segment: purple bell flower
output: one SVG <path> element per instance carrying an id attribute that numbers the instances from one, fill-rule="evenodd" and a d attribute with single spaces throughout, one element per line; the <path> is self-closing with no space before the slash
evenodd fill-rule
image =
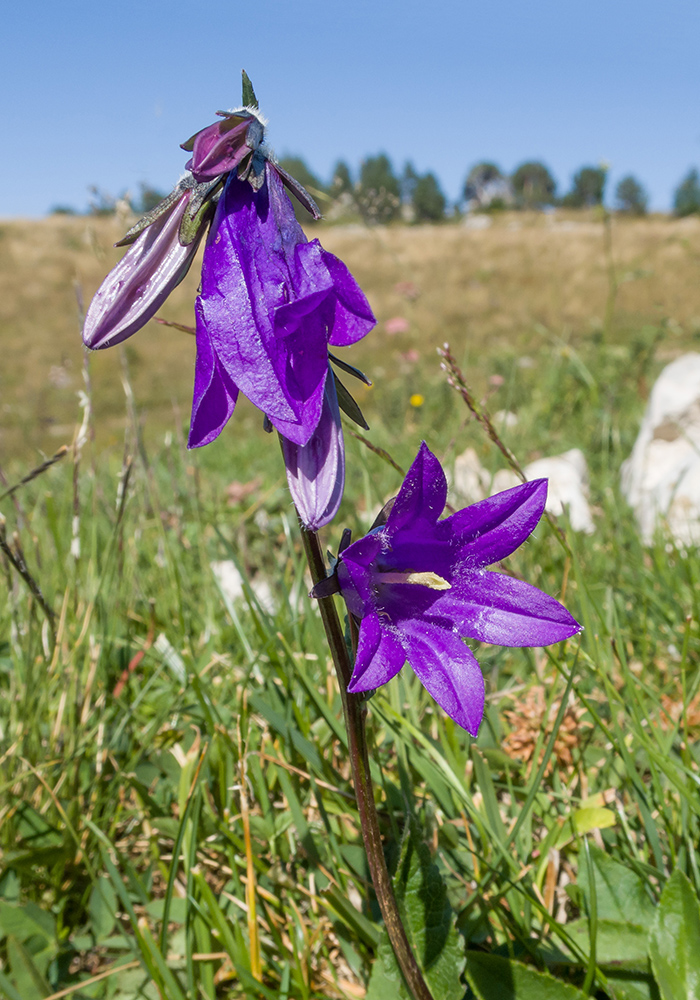
<path id="1" fill-rule="evenodd" d="M 390 681 L 407 661 L 431 695 L 457 724 L 476 736 L 484 711 L 484 681 L 476 659 L 461 637 L 508 646 L 543 646 L 574 636 L 582 628 L 561 604 L 531 585 L 499 573 L 487 571 L 486 567 L 510 555 L 534 530 L 545 508 L 547 480 L 532 481 L 493 496 L 439 521 L 447 496 L 447 482 L 439 462 L 423 441 L 385 523 L 343 550 L 337 569 L 338 584 L 350 612 L 361 620 L 357 657 L 348 690 L 354 693 L 372 690 Z"/>
<path id="2" fill-rule="evenodd" d="M 180 230 L 194 190 L 192 185 L 186 187 L 182 183 L 164 203 L 157 217 L 141 231 L 120 261 L 105 278 L 88 307 L 83 328 L 83 341 L 88 348 L 95 350 L 113 346 L 125 340 L 143 326 L 157 311 L 168 296 L 187 274 L 196 253 L 203 230 L 186 245 L 180 240 Z"/>
<path id="3" fill-rule="evenodd" d="M 294 444 L 307 445 L 320 422 L 328 370 L 328 346 L 348 346 L 363 338 L 376 322 L 366 298 L 345 265 L 316 241 L 307 242 L 274 164 L 264 162 L 264 181 L 258 191 L 231 172 L 221 197 L 204 254 L 201 293 L 196 302 L 197 356 L 189 447 L 207 444 L 218 436 L 233 411 L 239 390 L 264 412 L 280 434 Z"/>

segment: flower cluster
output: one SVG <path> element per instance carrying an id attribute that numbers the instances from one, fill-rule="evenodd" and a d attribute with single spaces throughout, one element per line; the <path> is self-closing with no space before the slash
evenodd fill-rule
<path id="1" fill-rule="evenodd" d="M 276 163 L 264 143 L 266 122 L 259 112 L 252 88 L 244 75 L 244 107 L 219 114 L 220 120 L 197 132 L 183 147 L 192 153 L 185 177 L 162 203 L 140 220 L 120 243 L 130 248 L 98 289 L 87 312 L 82 336 L 88 348 L 99 349 L 123 342 L 150 319 L 189 270 L 200 242 L 208 231 L 203 259 L 201 289 L 195 306 L 197 350 L 189 447 L 197 447 L 215 440 L 231 416 L 240 391 L 247 396 L 280 433 L 290 489 L 305 527 L 314 530 L 330 521 L 338 509 L 344 485 L 344 456 L 337 390 L 348 396 L 329 366 L 329 346 L 350 346 L 366 335 L 376 322 L 365 296 L 344 264 L 314 240 L 309 242 L 296 219 L 287 187 L 316 218 L 320 215 L 310 195 Z"/>
<path id="2" fill-rule="evenodd" d="M 447 481 L 439 462 L 423 442 L 384 523 L 342 550 L 334 578 L 350 612 L 360 621 L 359 641 L 349 692 L 368 692 L 388 682 L 408 661 L 422 683 L 450 717 L 471 734 L 476 736 L 484 710 L 484 681 L 476 659 L 461 637 L 508 646 L 543 646 L 569 638 L 582 628 L 561 604 L 526 582 L 485 569 L 511 554 L 532 533 L 544 511 L 547 492 L 546 479 L 523 484 L 482 501 L 440 520 L 447 498 Z M 315 588 L 316 597 L 325 591 Z"/>

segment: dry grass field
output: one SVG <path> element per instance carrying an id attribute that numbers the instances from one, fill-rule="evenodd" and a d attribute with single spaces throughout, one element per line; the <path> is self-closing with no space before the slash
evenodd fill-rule
<path id="1" fill-rule="evenodd" d="M 448 339 L 469 368 L 476 384 L 496 356 L 540 352 L 552 344 L 576 343 L 593 334 L 617 341 L 650 324 L 666 330 L 657 361 L 667 360 L 700 338 L 700 297 L 696 286 L 700 256 L 700 219 L 612 219 L 607 233 L 603 218 L 581 213 L 557 213 L 552 216 L 504 213 L 480 229 L 459 225 L 374 228 L 320 226 L 311 233 L 346 261 L 368 294 L 379 321 L 378 332 L 354 350 L 354 359 L 376 377 L 405 374 L 409 393 L 438 371 L 434 348 Z M 8 220 L 0 224 L 0 457 L 34 460 L 37 449 L 48 453 L 69 437 L 79 414 L 76 393 L 82 386 L 83 351 L 80 340 L 79 295 L 87 302 L 122 251 L 112 247 L 130 221 L 111 218 L 53 217 L 38 221 Z M 184 421 L 189 406 L 195 347 L 190 337 L 152 322 L 126 346 L 126 358 L 138 403 L 147 409 L 149 429 L 172 425 L 172 406 Z M 126 415 L 118 351 L 91 356 L 97 424 L 105 442 L 120 440 Z M 198 272 L 198 264 L 162 309 L 163 317 L 191 325 Z M 398 316 L 408 320 L 408 332 L 390 335 L 385 321 Z"/>

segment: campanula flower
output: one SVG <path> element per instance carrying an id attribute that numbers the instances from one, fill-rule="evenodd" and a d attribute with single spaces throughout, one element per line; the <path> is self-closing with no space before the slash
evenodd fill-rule
<path id="1" fill-rule="evenodd" d="M 475 736 L 483 716 L 484 681 L 476 659 L 461 637 L 508 646 L 544 646 L 577 634 L 581 627 L 561 604 L 527 583 L 485 568 L 511 554 L 533 532 L 545 508 L 547 480 L 529 482 L 482 501 L 439 521 L 447 496 L 447 482 L 439 462 L 423 442 L 384 523 L 343 550 L 336 568 L 337 583 L 351 613 L 360 620 L 359 642 L 349 691 L 355 693 L 374 689 L 388 682 L 408 662 L 426 689 L 456 723 Z"/>
<path id="2" fill-rule="evenodd" d="M 196 302 L 197 360 L 189 446 L 206 445 L 218 435 L 234 409 L 239 390 L 267 415 L 274 427 L 293 444 L 306 445 L 320 422 L 328 370 L 328 346 L 349 346 L 362 338 L 376 323 L 366 298 L 345 265 L 338 258 L 324 250 L 317 239 L 307 242 L 275 165 L 265 161 L 263 182 L 258 191 L 231 172 L 221 197 L 204 253 L 201 293 Z"/>
<path id="3" fill-rule="evenodd" d="M 93 297 L 82 332 L 85 344 L 94 350 L 119 343 L 144 326 L 186 274 L 201 239 L 209 228 L 202 268 L 201 291 L 195 305 L 197 350 L 189 447 L 197 447 L 214 441 L 230 417 L 242 391 L 280 433 L 290 489 L 305 527 L 313 530 L 328 522 L 338 509 L 344 486 L 344 458 L 338 404 L 354 419 L 364 423 L 356 403 L 329 371 L 329 346 L 349 346 L 365 336 L 376 322 L 366 298 L 345 265 L 315 240 L 309 242 L 295 216 L 286 188 L 317 218 L 321 215 L 309 194 L 275 161 L 265 142 L 266 121 L 260 113 L 251 83 L 243 73 L 243 107 L 219 114 L 220 120 L 199 131 L 182 146 L 191 153 L 186 175 L 171 194 L 132 228 L 120 245 L 133 244 Z M 345 363 L 333 358 L 334 363 L 364 377 Z"/>

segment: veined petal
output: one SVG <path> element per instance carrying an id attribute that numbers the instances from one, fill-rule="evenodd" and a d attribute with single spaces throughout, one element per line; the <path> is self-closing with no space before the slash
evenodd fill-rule
<path id="1" fill-rule="evenodd" d="M 581 626 L 559 602 L 528 583 L 494 572 L 482 570 L 453 578 L 451 590 L 437 595 L 427 612 L 432 620 L 439 619 L 459 634 L 493 644 L 517 647 L 543 646 L 566 639 L 581 631 Z"/>
<path id="2" fill-rule="evenodd" d="M 386 529 L 389 535 L 405 531 L 420 521 L 431 527 L 435 525 L 445 506 L 447 495 L 447 484 L 445 476 L 439 461 L 422 441 L 419 451 L 406 476 L 387 520 Z"/>
<path id="3" fill-rule="evenodd" d="M 219 361 L 242 392 L 268 416 L 275 427 L 293 443 L 306 445 L 319 422 L 328 367 L 326 326 L 319 309 L 309 314 L 281 337 L 274 327 L 277 308 L 297 301 L 296 247 L 307 240 L 293 215 L 293 209 L 273 168 L 266 170 L 266 183 L 257 193 L 234 175 L 229 176 L 205 251 L 201 295 L 202 318 Z"/>
<path id="4" fill-rule="evenodd" d="M 400 630 L 401 638 L 409 663 L 426 689 L 450 717 L 473 736 L 477 735 L 483 714 L 485 691 L 482 673 L 472 651 L 453 633 L 426 621 L 412 620 L 403 623 Z"/>
<path id="5" fill-rule="evenodd" d="M 544 510 L 547 496 L 547 479 L 540 479 L 517 486 L 468 507 L 439 522 L 437 529 L 439 539 L 450 539 L 452 546 L 458 550 L 452 555 L 455 561 L 470 569 L 476 569 L 490 565 L 508 556 L 526 540 L 538 524 Z"/>
<path id="6" fill-rule="evenodd" d="M 308 530 L 316 530 L 330 522 L 337 512 L 342 498 L 344 483 L 344 451 L 342 430 L 335 386 L 332 378 L 327 378 L 325 385 L 323 407 L 318 425 L 306 445 L 298 445 L 281 436 L 281 442 L 289 488 L 301 521 Z"/>
<path id="7" fill-rule="evenodd" d="M 90 303 L 83 328 L 83 340 L 86 346 L 94 350 L 112 346 L 125 340 L 142 327 L 156 312 L 171 292 L 184 278 L 193 260 L 199 243 L 199 238 L 186 246 L 181 245 L 178 238 L 179 226 L 191 195 L 191 190 L 186 190 L 171 209 L 142 231 L 119 262 L 106 277 Z"/>
<path id="8" fill-rule="evenodd" d="M 393 678 L 401 669 L 406 659 L 406 655 L 398 638 L 390 626 L 383 625 L 376 614 L 370 614 L 362 619 L 355 663 L 351 680 L 348 686 L 349 693 L 357 693 L 375 689 L 383 685 Z"/>
<path id="9" fill-rule="evenodd" d="M 376 319 L 362 290 L 344 263 L 328 251 L 324 251 L 324 258 L 333 282 L 335 297 L 332 308 L 333 313 L 329 323 L 329 343 L 334 346 L 348 346 L 362 339 L 376 324 Z"/>
<path id="10" fill-rule="evenodd" d="M 345 548 L 337 567 L 337 578 L 344 599 L 350 611 L 360 617 L 377 610 L 376 596 L 372 586 L 372 565 L 381 549 L 383 541 L 382 532 L 372 532 Z"/>
<path id="11" fill-rule="evenodd" d="M 197 307 L 197 351 L 192 410 L 188 447 L 199 447 L 209 443 L 217 437 L 231 416 L 237 400 L 238 389 L 220 365 L 206 330 L 201 321 L 200 311 Z"/>

